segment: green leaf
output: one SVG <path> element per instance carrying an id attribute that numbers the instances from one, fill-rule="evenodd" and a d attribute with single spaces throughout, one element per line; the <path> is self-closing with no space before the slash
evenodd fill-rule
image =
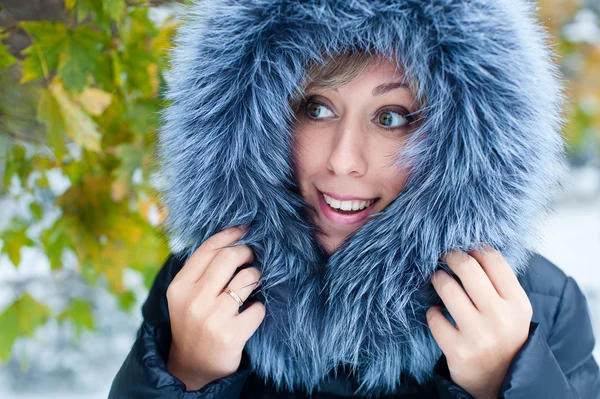
<path id="1" fill-rule="evenodd" d="M 61 160 L 66 153 L 66 149 L 64 139 L 65 126 L 63 117 L 59 105 L 52 95 L 48 90 L 43 90 L 41 92 L 37 110 L 38 119 L 46 124 L 47 128 L 47 142 L 52 149 L 56 157 L 56 159 Z"/>
<path id="2" fill-rule="evenodd" d="M 103 12 L 102 5 L 101 1 L 97 0 L 70 0 L 75 3 L 75 7 L 70 7 L 75 10 L 77 23 L 81 22 L 85 19 L 91 14 L 93 19 L 98 19 L 102 20 L 103 16 Z"/>
<path id="3" fill-rule="evenodd" d="M 129 14 L 130 20 L 130 30 L 122 35 L 125 41 L 129 41 L 134 38 L 142 38 L 148 36 L 155 37 L 158 33 L 158 29 L 148 16 L 149 7 L 136 7 L 131 9 Z"/>
<path id="4" fill-rule="evenodd" d="M 111 18 L 117 21 L 120 21 L 122 17 L 126 6 L 124 0 L 103 0 L 102 4 L 104 13 Z"/>
<path id="5" fill-rule="evenodd" d="M 120 206 L 116 206 L 110 197 L 110 187 L 111 181 L 107 176 L 86 174 L 82 181 L 73 184 L 56 200 L 55 204 L 61 207 L 63 212 L 63 217 L 71 216 L 75 218 L 76 224 L 71 232 L 76 235 L 73 239 L 73 242 L 77 242 L 79 236 L 82 236 L 84 232 L 95 237 L 99 237 L 104 234 L 110 234 L 111 229 L 115 227 L 112 224 L 113 220 L 122 218 Z"/>
<path id="6" fill-rule="evenodd" d="M 38 187 L 46 189 L 49 189 L 49 183 L 46 175 L 44 174 L 40 176 L 35 180 L 35 183 Z"/>
<path id="7" fill-rule="evenodd" d="M 23 62 L 23 73 L 20 82 L 22 84 L 40 77 L 44 77 L 48 78 L 51 71 L 57 68 L 60 56 L 64 49 L 68 29 L 65 24 L 59 21 L 24 21 L 17 24 L 21 27 L 32 37 L 32 44 L 21 53 L 28 55 Z"/>
<path id="8" fill-rule="evenodd" d="M 123 74 L 125 73 L 123 70 L 123 66 L 119 56 L 114 52 L 110 54 L 110 58 L 113 74 L 113 80 L 115 85 L 120 88 L 124 90 L 124 79 Z"/>
<path id="9" fill-rule="evenodd" d="M 0 69 L 4 69 L 13 64 L 17 62 L 17 58 L 15 58 L 4 44 L 0 42 Z M 4 35 L 0 35 L 0 40 L 9 35 L 5 34 Z"/>
<path id="10" fill-rule="evenodd" d="M 122 31 L 121 37 L 123 45 L 123 49 L 118 53 L 119 59 L 117 65 L 124 74 L 115 75 L 116 78 L 121 79 L 121 85 L 128 91 L 136 90 L 141 91 L 143 98 L 151 98 L 155 95 L 152 82 L 154 78 L 155 80 L 157 59 L 152 48 L 152 41 L 147 39 L 158 36 L 159 30 L 148 17 L 146 8 L 141 7 L 137 8 L 132 8 L 128 14 L 127 23 Z"/>
<path id="11" fill-rule="evenodd" d="M 112 155 L 111 150 L 107 150 L 112 147 L 116 147 L 124 143 L 135 141 L 135 135 L 132 131 L 132 126 L 133 122 L 126 116 L 127 108 L 132 100 L 122 96 L 122 91 L 113 93 L 112 100 L 108 107 L 103 112 L 102 118 L 98 118 L 98 122 L 101 126 L 101 130 L 105 133 L 102 144 L 106 151 L 107 156 L 104 160 L 108 161 L 112 159 L 107 154 Z M 107 164 L 107 170 L 112 169 L 111 165 Z M 114 164 L 118 167 L 118 161 Z"/>
<path id="12" fill-rule="evenodd" d="M 98 56 L 96 60 L 96 73 L 92 75 L 93 78 L 96 85 L 99 88 L 109 93 L 114 91 L 118 86 L 114 76 L 115 72 L 115 67 L 113 61 L 113 57 L 115 57 L 115 51 L 109 51 L 111 52 L 106 51 Z"/>
<path id="13" fill-rule="evenodd" d="M 64 86 L 68 91 L 77 93 L 81 92 L 86 85 L 89 71 L 93 68 L 94 59 L 87 54 L 85 48 L 79 47 L 77 43 L 73 40 L 68 40 L 64 51 L 61 55 L 60 64 L 58 71 L 58 77 L 62 79 L 64 83 Z"/>
<path id="14" fill-rule="evenodd" d="M 63 266 L 61 257 L 65 249 L 70 249 L 75 250 L 79 239 L 81 236 L 80 226 L 74 218 L 67 215 L 56 220 L 53 226 L 43 231 L 40 235 L 40 240 L 44 248 L 52 270 L 60 270 Z"/>
<path id="15" fill-rule="evenodd" d="M 29 226 L 25 221 L 14 216 L 9 223 L 9 227 L 0 234 L 0 237 L 3 241 L 2 252 L 7 254 L 9 258 L 16 268 L 18 267 L 20 262 L 20 249 L 25 246 L 33 246 L 36 244 L 25 234 Z"/>
<path id="16" fill-rule="evenodd" d="M 129 103 L 127 109 L 126 118 L 132 121 L 132 130 L 137 134 L 143 137 L 153 132 L 158 124 L 161 105 L 159 101 L 155 99 L 141 99 L 138 101 Z"/>
<path id="17" fill-rule="evenodd" d="M 62 323 L 69 319 L 73 322 L 77 336 L 80 336 L 82 332 L 86 329 L 90 331 L 95 329 L 95 324 L 93 314 L 93 308 L 91 302 L 78 298 L 72 298 L 67 309 L 58 315 L 57 320 Z"/>
<path id="18" fill-rule="evenodd" d="M 135 304 L 136 302 L 136 298 L 133 292 L 128 290 L 118 295 L 118 297 L 120 308 L 128 312 L 130 312 Z"/>
<path id="19" fill-rule="evenodd" d="M 0 324 L 3 328 L 0 328 L 0 360 L 7 362 L 11 354 L 14 342 L 18 337 L 25 336 L 31 336 L 37 327 L 46 323 L 51 314 L 50 309 L 44 305 L 40 303 L 26 292 L 21 298 L 16 301 L 3 312 L 0 316 Z"/>
<path id="20" fill-rule="evenodd" d="M 138 245 L 134 246 L 130 249 L 130 253 L 131 261 L 129 267 L 142 273 L 144 280 L 144 284 L 148 289 L 152 284 L 157 272 L 157 259 L 165 259 L 168 255 L 170 251 L 166 240 L 151 224 L 144 222 L 142 226 L 144 239 L 140 241 Z"/>
<path id="21" fill-rule="evenodd" d="M 67 39 L 64 43 L 64 50 L 60 56 L 58 68 L 58 75 L 62 80 L 66 89 L 71 92 L 80 93 L 86 84 L 89 74 L 95 74 L 97 71 L 97 60 L 102 53 L 104 45 L 104 37 L 102 33 L 92 29 L 90 25 L 83 25 L 67 32 Z"/>
<path id="22" fill-rule="evenodd" d="M 36 116 L 36 109 L 39 97 L 40 85 L 41 81 L 31 82 L 21 85 L 17 84 L 22 76 L 22 65 L 18 65 L 0 71 L 0 135 L 4 136 L 9 138 L 9 147 L 11 142 L 18 144 L 26 142 L 38 142 L 43 143 L 45 138 L 45 128 L 44 124 L 40 122 Z M 3 148 L 3 155 L 7 152 L 7 148 Z"/>
<path id="23" fill-rule="evenodd" d="M 32 214 L 34 220 L 38 221 L 42 219 L 43 214 L 43 210 L 42 206 L 38 203 L 33 201 L 30 205 L 29 208 Z"/>
<path id="24" fill-rule="evenodd" d="M 52 71 L 58 68 L 58 75 L 64 82 L 66 88 L 71 91 L 80 92 L 85 85 L 89 74 L 96 74 L 99 67 L 97 60 L 101 55 L 108 41 L 105 34 L 89 25 L 83 25 L 70 29 L 60 21 L 38 22 L 27 21 L 19 23 L 30 35 L 33 41 L 30 47 L 23 51 L 27 56 L 23 63 L 23 73 L 20 84 L 43 76 L 49 78 Z"/>
<path id="25" fill-rule="evenodd" d="M 85 162 L 77 161 L 71 161 L 63 166 L 63 173 L 68 177 L 70 181 L 74 184 L 78 183 L 83 180 L 87 172 L 86 169 L 87 166 Z"/>
<path id="26" fill-rule="evenodd" d="M 38 171 L 44 174 L 47 170 L 58 166 L 60 164 L 55 159 L 51 159 L 52 155 L 48 155 L 48 156 L 40 154 L 36 154 L 32 156 L 30 163 L 34 171 Z"/>
<path id="27" fill-rule="evenodd" d="M 16 174 L 23 182 L 28 175 L 29 175 L 31 171 L 29 162 L 26 160 L 25 155 L 26 151 L 24 147 L 20 145 L 14 145 L 9 146 L 5 172 L 4 175 L 3 187 L 9 187 L 13 175 Z"/>

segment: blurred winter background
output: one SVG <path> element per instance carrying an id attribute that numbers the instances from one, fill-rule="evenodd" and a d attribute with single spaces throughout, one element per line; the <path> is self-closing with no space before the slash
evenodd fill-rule
<path id="1" fill-rule="evenodd" d="M 131 0 L 1 0 L 0 5 L 0 325 L 0 398 L 106 398 L 112 379 L 129 350 L 141 320 L 140 308 L 153 278 L 169 251 L 167 242 L 157 228 L 164 214 L 156 200 L 155 164 L 152 156 L 163 77 L 177 16 L 185 1 Z M 566 190 L 557 198 L 554 214 L 545 222 L 543 242 L 538 251 L 574 277 L 587 296 L 597 336 L 600 337 L 600 275 L 597 258 L 600 251 L 600 2 L 596 0 L 544 0 L 539 3 L 538 16 L 552 35 L 568 89 L 570 122 L 563 131 L 570 147 L 568 160 L 572 169 Z M 600 362 L 600 345 L 596 345 L 595 357 Z"/>

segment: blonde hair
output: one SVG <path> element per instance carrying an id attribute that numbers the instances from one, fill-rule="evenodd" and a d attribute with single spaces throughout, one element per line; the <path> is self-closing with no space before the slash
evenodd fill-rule
<path id="1" fill-rule="evenodd" d="M 323 57 L 323 62 L 313 61 L 308 67 L 299 86 L 291 98 L 290 103 L 291 109 L 297 114 L 304 98 L 304 93 L 311 87 L 316 86 L 324 88 L 334 89 L 350 82 L 366 71 L 368 66 L 381 56 L 362 50 L 360 51 L 348 51 L 334 55 L 325 54 Z M 410 78 L 405 75 L 404 79 L 415 97 L 415 101 L 420 107 L 425 100 L 416 98 L 418 91 L 418 82 L 416 78 Z M 399 66 L 399 70 L 404 73 L 403 69 Z"/>

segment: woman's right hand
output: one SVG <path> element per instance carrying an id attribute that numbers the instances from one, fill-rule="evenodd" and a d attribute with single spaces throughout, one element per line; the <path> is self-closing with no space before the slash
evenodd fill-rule
<path id="1" fill-rule="evenodd" d="M 187 391 L 198 389 L 210 382 L 237 372 L 245 343 L 254 333 L 265 317 L 265 306 L 257 300 L 246 307 L 243 312 L 239 313 L 239 305 L 229 293 L 223 291 L 226 286 L 233 290 L 244 302 L 251 294 L 261 276 L 261 272 L 253 267 L 242 269 L 229 284 L 227 284 L 239 266 L 253 262 L 253 252 L 246 244 L 222 249 L 241 238 L 245 231 L 238 227 L 232 227 L 214 234 L 198 248 L 173 279 L 166 292 L 171 323 L 172 339 L 166 369 L 185 383 Z"/>

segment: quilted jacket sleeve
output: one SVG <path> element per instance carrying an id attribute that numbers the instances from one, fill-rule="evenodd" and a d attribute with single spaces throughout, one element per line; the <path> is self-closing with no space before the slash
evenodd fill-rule
<path id="1" fill-rule="evenodd" d="M 178 398 L 193 399 L 197 398 L 208 399 L 237 399 L 250 372 L 244 352 L 240 369 L 234 374 L 211 382 L 198 390 L 186 392 L 186 385 L 175 376 L 167 371 L 166 366 L 171 339 L 171 333 L 166 294 L 167 287 L 183 265 L 183 261 L 175 255 L 171 254 L 157 275 L 142 309 L 143 321 L 131 350 L 114 379 L 109 394 L 108 399 L 126 398 L 131 399 L 142 398 L 147 399 L 154 398 L 173 399 Z"/>
<path id="2" fill-rule="evenodd" d="M 563 288 L 553 325 L 547 339 L 536 322 L 531 321 L 529 337 L 523 346 L 515 356 L 502 383 L 498 398 L 513 399 L 531 399 L 535 398 L 554 399 L 600 399 L 600 372 L 599 367 L 592 354 L 595 344 L 595 339 L 590 318 L 589 309 L 585 296 L 572 278 L 568 277 Z M 441 355 L 434 369 L 435 381 L 441 398 L 451 399 L 471 399 L 474 397 L 454 383 L 450 378 L 445 356 Z"/>

